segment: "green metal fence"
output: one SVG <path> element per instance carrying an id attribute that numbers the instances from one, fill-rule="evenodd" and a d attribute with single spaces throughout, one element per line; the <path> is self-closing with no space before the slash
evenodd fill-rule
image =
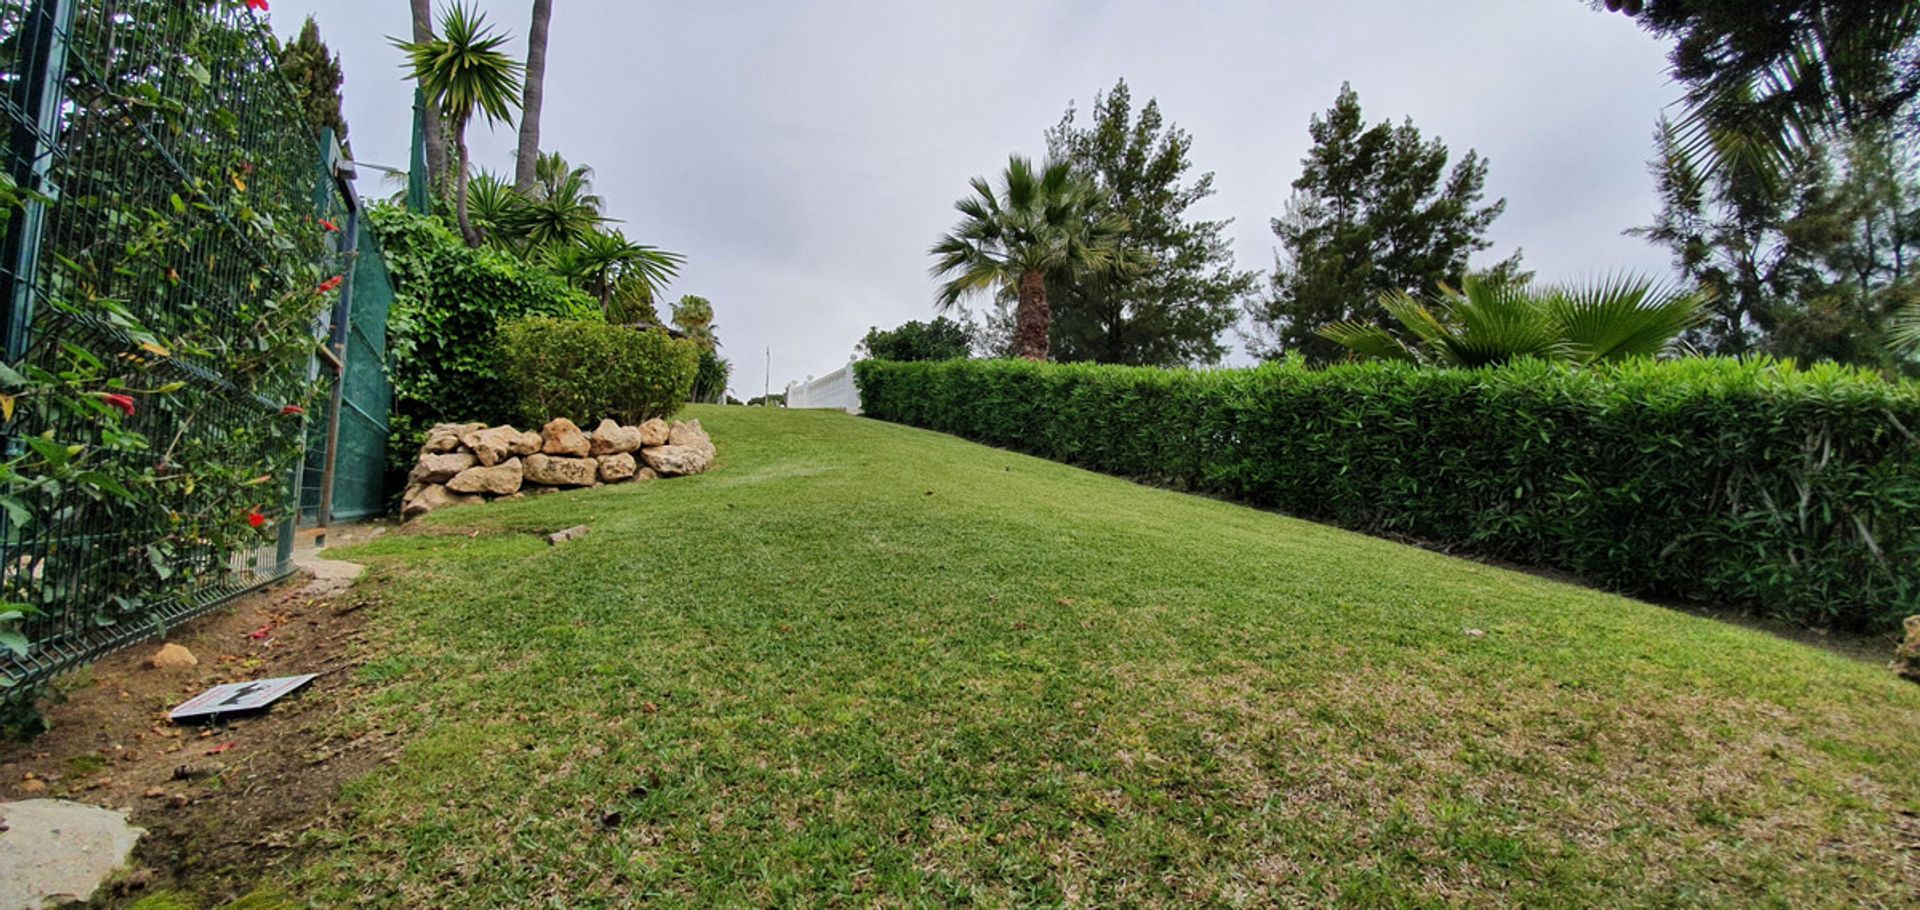
<path id="1" fill-rule="evenodd" d="M 0 0 L 0 156 L 7 164 L 0 266 L 0 323 L 10 394 L 0 445 L 7 467 L 0 496 L 0 688 L 30 683 L 156 632 L 289 572 L 292 528 L 255 517 L 293 514 L 303 417 L 314 338 L 303 330 L 323 298 L 313 283 L 343 259 L 314 219 L 315 187 L 338 199 L 319 138 L 309 132 L 262 23 L 238 0 Z"/>

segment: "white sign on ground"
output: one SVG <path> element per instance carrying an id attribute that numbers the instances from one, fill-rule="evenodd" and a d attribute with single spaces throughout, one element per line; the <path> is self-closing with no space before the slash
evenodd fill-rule
<path id="1" fill-rule="evenodd" d="M 294 691 L 316 678 L 316 674 L 305 675 L 219 685 L 212 688 L 177 707 L 170 713 L 169 718 L 176 722 L 184 719 L 257 710 Z"/>

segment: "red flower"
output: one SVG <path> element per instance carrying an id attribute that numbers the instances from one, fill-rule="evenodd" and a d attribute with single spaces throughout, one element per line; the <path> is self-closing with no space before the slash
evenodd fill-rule
<path id="1" fill-rule="evenodd" d="M 254 10 L 263 12 L 268 11 L 269 5 L 268 0 L 245 0 L 247 9 Z"/>
<path id="2" fill-rule="evenodd" d="M 334 276 L 323 281 L 317 288 L 318 292 L 323 293 L 327 293 L 331 292 L 339 287 L 343 280 L 343 276 Z"/>
<path id="3" fill-rule="evenodd" d="M 251 528 L 257 529 L 266 524 L 267 519 L 256 506 L 247 516 L 247 520 Z"/>
<path id="4" fill-rule="evenodd" d="M 282 407 L 280 411 L 281 415 L 297 415 L 304 414 L 304 408 L 299 406 L 290 404 Z"/>
<path id="5" fill-rule="evenodd" d="M 135 404 L 133 398 L 127 394 L 104 394 L 100 396 L 105 403 L 119 409 L 127 416 L 132 416 L 135 412 Z"/>
<path id="6" fill-rule="evenodd" d="M 330 232 L 337 232 L 339 229 L 336 224 L 327 219 L 321 218 L 318 223 L 326 230 Z"/>

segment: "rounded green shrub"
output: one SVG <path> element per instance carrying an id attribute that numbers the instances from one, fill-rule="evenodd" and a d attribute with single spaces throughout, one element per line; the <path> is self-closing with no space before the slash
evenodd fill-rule
<path id="1" fill-rule="evenodd" d="M 665 331 L 574 319 L 532 318 L 506 324 L 500 334 L 500 352 L 505 376 L 522 418 L 533 423 L 564 416 L 583 426 L 605 417 L 628 425 L 674 413 L 691 395 L 700 349 L 693 342 L 673 339 Z"/>

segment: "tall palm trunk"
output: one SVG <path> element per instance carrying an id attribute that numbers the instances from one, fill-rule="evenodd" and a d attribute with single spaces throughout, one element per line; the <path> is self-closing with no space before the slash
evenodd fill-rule
<path id="1" fill-rule="evenodd" d="M 529 194 L 536 185 L 535 166 L 539 152 L 540 121 L 544 87 L 544 75 L 552 0 L 534 0 L 523 86 L 522 115 L 518 139 L 515 188 L 523 195 Z"/>
<path id="2" fill-rule="evenodd" d="M 1022 274 L 1019 281 L 1014 342 L 1014 353 L 1019 357 L 1039 361 L 1047 360 L 1049 350 L 1050 313 L 1044 277 L 1039 271 L 1027 271 Z"/>
<path id="3" fill-rule="evenodd" d="M 441 112 L 429 102 L 424 111 L 424 127 L 429 187 L 437 192 L 443 189 L 449 173 L 447 139 Z M 430 40 L 433 36 L 431 0 L 411 0 L 413 39 L 417 42 Z"/>
<path id="4" fill-rule="evenodd" d="M 469 247 L 478 248 L 483 244 L 483 237 L 470 223 L 468 201 L 469 177 L 468 173 L 469 155 L 464 135 L 465 123 L 456 121 L 453 138 L 457 153 L 457 170 L 455 175 L 456 197 L 456 217 L 458 226 L 462 235 Z"/>

